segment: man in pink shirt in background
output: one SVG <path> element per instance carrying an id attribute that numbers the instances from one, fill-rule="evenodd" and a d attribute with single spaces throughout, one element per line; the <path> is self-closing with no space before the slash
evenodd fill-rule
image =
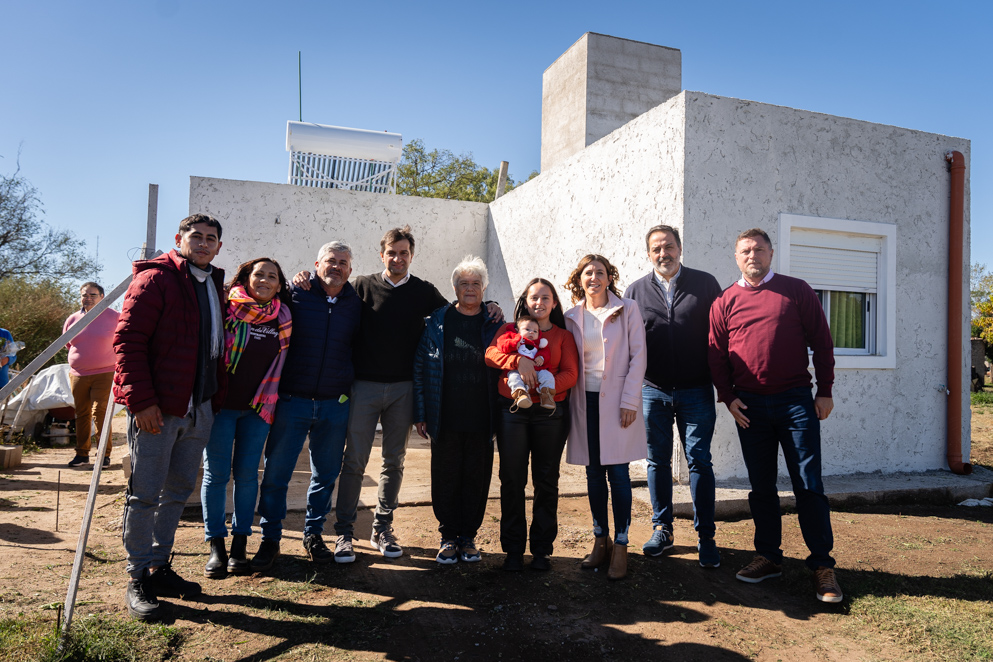
<path id="1" fill-rule="evenodd" d="M 104 311 L 67 345 L 69 349 L 70 378 L 76 416 L 76 455 L 67 465 L 73 467 L 88 464 L 91 445 L 92 418 L 96 417 L 97 433 L 101 433 L 112 386 L 116 359 L 113 348 L 113 337 L 120 313 L 109 308 Z M 104 298 L 104 289 L 96 282 L 86 282 L 80 288 L 81 309 L 68 317 L 63 328 L 63 334 Z M 103 462 L 103 467 L 109 467 L 111 448 L 109 444 Z"/>

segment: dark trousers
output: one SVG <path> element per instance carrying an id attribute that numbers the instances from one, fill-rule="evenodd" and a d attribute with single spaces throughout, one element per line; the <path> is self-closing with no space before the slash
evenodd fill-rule
<path id="1" fill-rule="evenodd" d="M 431 490 L 433 510 L 439 522 L 439 530 L 443 540 L 474 539 L 485 513 L 493 463 L 493 438 L 486 432 L 448 432 L 441 430 L 438 439 L 431 439 Z"/>
<path id="2" fill-rule="evenodd" d="M 609 527 L 607 522 L 608 500 L 608 483 L 615 529 L 615 543 L 627 546 L 632 509 L 632 492 L 628 463 L 608 465 L 600 464 L 599 402 L 600 396 L 599 392 L 586 392 L 587 408 L 587 434 L 589 463 L 586 467 L 588 498 L 594 523 L 594 537 L 604 537 L 609 535 Z"/>
<path id="3" fill-rule="evenodd" d="M 751 487 L 749 502 L 755 528 L 755 549 L 758 554 L 778 564 L 782 562 L 781 539 L 781 515 L 777 484 L 778 466 L 778 449 L 782 448 L 795 496 L 799 523 L 805 543 L 810 551 L 806 561 L 808 568 L 834 567 L 835 562 L 830 553 L 833 547 L 833 537 L 828 500 L 824 492 L 821 475 L 820 429 L 810 389 L 802 387 L 771 395 L 761 395 L 743 392 L 736 393 L 747 408 L 744 412 L 750 422 L 748 428 L 737 428 Z"/>
<path id="4" fill-rule="evenodd" d="M 530 550 L 533 555 L 551 555 L 557 533 L 557 515 L 559 468 L 569 427 L 568 400 L 556 403 L 558 408 L 550 415 L 547 409 L 536 406 L 509 413 L 510 400 L 501 399 L 500 419 L 497 436 L 500 456 L 501 506 L 501 544 L 503 551 L 509 554 L 521 554 L 525 551 L 528 534 L 525 506 L 525 487 L 527 483 L 529 460 L 534 494 L 530 532 Z"/>

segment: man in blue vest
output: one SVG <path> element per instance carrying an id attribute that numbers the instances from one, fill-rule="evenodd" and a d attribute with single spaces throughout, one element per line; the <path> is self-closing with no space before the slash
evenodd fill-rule
<path id="1" fill-rule="evenodd" d="M 711 274 L 681 265 L 681 240 L 677 228 L 659 224 L 648 231 L 645 242 L 654 271 L 630 285 L 624 296 L 637 301 L 646 326 L 648 364 L 643 387 L 643 410 L 648 439 L 648 483 L 653 512 L 653 536 L 643 547 L 645 555 L 658 556 L 674 546 L 671 460 L 674 440 L 673 425 L 678 428 L 690 474 L 690 488 L 694 509 L 694 526 L 698 535 L 699 564 L 704 568 L 717 568 L 720 564 L 720 555 L 715 543 L 715 483 L 710 450 L 716 419 L 714 395 L 708 360 L 709 309 L 721 292 L 719 284 Z"/>
<path id="2" fill-rule="evenodd" d="M 258 508 L 263 539 L 252 563 L 252 570 L 259 572 L 269 570 L 279 554 L 283 520 L 287 510 L 287 488 L 305 440 L 310 439 L 309 451 L 312 474 L 308 491 L 303 543 L 311 561 L 322 563 L 333 561 L 334 555 L 322 538 L 323 525 L 330 510 L 332 494 L 341 469 L 350 408 L 349 396 L 354 378 L 352 352 L 359 326 L 362 303 L 348 280 L 351 272 L 352 251 L 343 241 L 332 241 L 321 247 L 308 287 L 291 286 L 293 332 L 279 387 L 279 399 L 265 451 L 265 465 Z"/>

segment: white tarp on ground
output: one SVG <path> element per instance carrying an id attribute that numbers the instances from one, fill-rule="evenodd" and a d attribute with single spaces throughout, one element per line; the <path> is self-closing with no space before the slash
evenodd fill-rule
<path id="1" fill-rule="evenodd" d="M 3 417 L 3 423 L 12 424 L 23 399 L 27 396 L 27 401 L 17 428 L 32 431 L 35 425 L 43 420 L 49 409 L 74 406 L 70 381 L 70 373 L 68 364 L 58 364 L 39 371 L 18 394 L 11 397 Z M 115 414 L 124 406 L 115 405 Z"/>

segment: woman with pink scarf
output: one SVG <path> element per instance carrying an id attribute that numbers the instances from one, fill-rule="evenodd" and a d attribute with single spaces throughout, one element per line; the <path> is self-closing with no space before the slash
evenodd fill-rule
<path id="1" fill-rule="evenodd" d="M 222 408 L 215 416 L 210 438 L 205 449 L 201 496 L 206 540 L 210 543 L 211 553 L 204 572 L 207 578 L 222 578 L 229 574 L 247 574 L 252 571 L 246 555 L 247 537 L 251 535 L 258 493 L 258 468 L 277 402 L 279 378 L 286 357 L 292 326 L 286 279 L 278 264 L 270 258 L 261 257 L 242 264 L 228 286 L 225 322 L 225 364 L 229 374 L 228 389 Z M 234 477 L 231 558 L 224 548 L 227 531 L 225 523 L 226 487 L 232 472 Z"/>

